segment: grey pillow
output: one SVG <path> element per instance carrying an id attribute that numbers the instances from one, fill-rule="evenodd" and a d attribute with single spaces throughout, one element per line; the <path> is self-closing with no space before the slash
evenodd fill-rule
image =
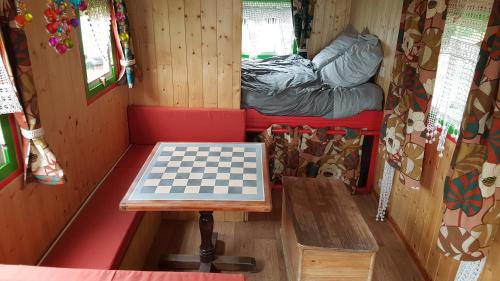
<path id="1" fill-rule="evenodd" d="M 334 87 L 353 87 L 359 85 L 368 81 L 371 77 L 375 75 L 380 64 L 383 58 L 383 52 L 379 41 L 377 37 L 369 34 L 359 35 L 356 43 L 349 47 L 346 51 L 320 70 L 320 75 L 324 83 Z"/>
<path id="2" fill-rule="evenodd" d="M 318 70 L 325 66 L 340 56 L 354 44 L 358 41 L 358 34 L 355 30 L 347 29 L 343 32 L 334 40 L 327 46 L 323 49 L 313 58 L 312 62 L 314 66 L 314 69 Z"/>

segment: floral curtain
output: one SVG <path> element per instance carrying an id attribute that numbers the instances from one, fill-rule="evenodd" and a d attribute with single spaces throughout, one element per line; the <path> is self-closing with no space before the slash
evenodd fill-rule
<path id="1" fill-rule="evenodd" d="M 386 153 L 384 155 L 389 164 L 400 171 L 400 181 L 408 187 L 420 188 L 420 183 L 426 138 L 425 131 L 426 127 L 424 123 L 429 110 L 432 95 L 446 14 L 447 4 L 445 0 L 428 1 L 424 0 L 404 0 L 403 8 L 391 83 L 385 106 L 385 119 L 381 138 L 382 146 Z"/>
<path id="2" fill-rule="evenodd" d="M 402 13 L 390 86 L 384 109 L 384 123 L 381 129 L 381 146 L 382 154 L 385 160 L 384 167 L 384 173 L 380 182 L 380 199 L 376 219 L 383 220 L 390 196 L 395 170 L 399 171 L 399 181 L 407 187 L 419 189 L 423 166 L 425 147 L 431 136 L 426 134 L 425 122 L 429 113 L 436 74 L 442 36 L 446 18 L 447 0 L 403 0 Z"/>
<path id="3" fill-rule="evenodd" d="M 331 128 L 313 129 L 308 126 L 301 126 L 293 128 L 286 125 L 273 125 L 260 135 L 260 141 L 264 142 L 268 151 L 272 183 L 280 183 L 283 176 L 314 177 L 333 177 L 341 179 L 353 192 L 355 192 L 360 174 L 360 169 L 361 149 L 363 142 L 363 137 L 360 130 L 339 127 Z M 326 132 L 331 129 L 345 131 L 345 135 L 331 135 Z M 275 133 L 276 130 L 284 130 L 284 133 L 278 132 Z"/>
<path id="4" fill-rule="evenodd" d="M 487 255 L 493 237 L 500 223 L 500 94 L 499 90 L 500 68 L 500 0 L 495 0 L 481 49 L 465 111 L 458 143 L 454 153 L 450 170 L 445 180 L 444 201 L 446 207 L 443 216 L 443 222 L 439 232 L 438 246 L 445 256 L 449 256 L 459 261 L 479 261 Z"/>
<path id="5" fill-rule="evenodd" d="M 112 19 L 113 32 L 114 32 L 118 47 L 120 58 L 120 63 L 122 67 L 119 74 L 118 81 L 125 77 L 129 88 L 133 88 L 135 80 L 134 71 L 133 67 L 136 63 L 133 52 L 132 48 L 127 9 L 124 0 L 113 0 L 112 11 L 113 14 Z"/>
<path id="6" fill-rule="evenodd" d="M 13 19 L 17 14 L 13 1 L 2 1 L 0 9 L 0 17 L 6 49 L 2 56 L 6 57 L 8 53 L 12 65 L 20 101 L 23 107 L 23 111 L 14 113 L 17 122 L 23 137 L 23 149 L 25 177 L 31 176 L 37 181 L 44 184 L 52 185 L 63 184 L 66 180 L 63 171 L 57 162 L 55 156 L 48 146 L 43 136 L 44 132 L 41 123 L 38 110 L 36 88 L 33 81 L 33 76 L 27 42 L 26 36 L 24 30 L 17 27 Z"/>
<path id="7" fill-rule="evenodd" d="M 311 25 L 314 15 L 314 11 L 315 5 L 317 0 L 292 0 L 293 21 L 294 25 L 294 31 L 298 49 L 300 54 L 305 57 L 307 56 L 307 51 L 306 47 L 307 41 L 310 37 L 312 29 Z"/>

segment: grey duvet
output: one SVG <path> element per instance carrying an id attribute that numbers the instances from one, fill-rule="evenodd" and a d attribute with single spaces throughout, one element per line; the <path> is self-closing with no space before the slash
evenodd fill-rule
<path id="1" fill-rule="evenodd" d="M 365 83 L 351 88 L 333 87 L 323 83 L 318 72 L 314 70 L 311 61 L 297 56 L 281 56 L 258 61 L 242 61 L 242 99 L 241 104 L 242 108 L 253 108 L 263 114 L 272 115 L 305 116 L 321 116 L 331 119 L 350 117 L 366 110 L 382 110 L 383 92 L 380 87 L 372 83 Z"/>

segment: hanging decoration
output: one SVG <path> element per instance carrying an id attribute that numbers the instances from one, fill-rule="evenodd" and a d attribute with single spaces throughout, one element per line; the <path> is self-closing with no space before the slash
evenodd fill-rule
<path id="1" fill-rule="evenodd" d="M 489 17 L 488 24 L 481 45 L 478 62 L 475 67 L 472 83 L 469 87 L 469 93 L 458 141 L 445 182 L 444 191 L 444 212 L 438 238 L 437 245 L 444 256 L 450 257 L 461 262 L 458 276 L 473 276 L 472 281 L 479 276 L 485 258 L 489 254 L 494 237 L 498 230 L 500 223 L 500 94 L 499 90 L 500 70 L 500 55 L 498 51 L 498 42 L 500 42 L 500 0 L 494 0 L 493 4 L 486 7 L 475 2 L 472 9 L 467 12 L 477 13 L 475 18 L 486 12 Z M 468 2 L 462 0 L 457 2 Z"/>
<path id="2" fill-rule="evenodd" d="M 376 218 L 377 221 L 384 221 L 385 216 L 388 205 L 391 192 L 393 183 L 394 169 L 391 165 L 386 162 L 384 164 L 384 170 L 382 178 L 379 183 L 380 188 L 379 203 Z"/>
<path id="3" fill-rule="evenodd" d="M 44 15 L 47 22 L 46 29 L 49 34 L 48 44 L 54 48 L 59 54 L 63 55 L 69 50 L 73 48 L 74 44 L 70 34 L 73 28 L 77 28 L 80 23 L 77 14 L 77 10 L 86 11 L 88 4 L 82 0 L 48 0 L 47 8 L 44 12 Z"/>
<path id="4" fill-rule="evenodd" d="M 466 262 L 461 262 L 458 269 L 454 280 L 457 281 L 474 281 L 479 280 L 479 278 L 484 268 L 484 266 L 486 262 L 486 258 L 482 259 L 478 261 Z"/>
<path id="5" fill-rule="evenodd" d="M 33 18 L 33 15 L 29 12 L 27 11 L 26 2 L 23 0 L 16 0 L 15 3 L 16 7 L 17 15 L 15 18 L 15 22 L 18 28 L 22 28 L 27 24 L 31 22 Z"/>
<path id="6" fill-rule="evenodd" d="M 124 1 L 120 0 L 113 0 L 115 16 L 114 29 L 115 35 L 118 34 L 119 41 L 118 41 L 120 53 L 120 64 L 122 68 L 119 75 L 119 81 L 125 74 L 127 82 L 129 88 L 133 88 L 135 78 L 134 75 L 134 71 L 133 67 L 136 63 L 132 49 L 131 38 L 129 30 L 129 26 L 127 10 Z"/>

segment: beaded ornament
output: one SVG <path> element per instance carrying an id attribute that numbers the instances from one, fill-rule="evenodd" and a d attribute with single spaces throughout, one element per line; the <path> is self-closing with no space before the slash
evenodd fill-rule
<path id="1" fill-rule="evenodd" d="M 26 2 L 23 0 L 16 0 L 15 3 L 16 7 L 17 15 L 15 18 L 15 22 L 18 28 L 22 28 L 27 24 L 31 22 L 33 18 L 33 15 L 29 12 L 27 10 L 26 6 Z"/>
<path id="2" fill-rule="evenodd" d="M 46 28 L 49 35 L 48 43 L 60 54 L 64 54 L 69 50 L 73 48 L 74 44 L 71 38 L 70 34 L 73 28 L 77 28 L 80 23 L 77 14 L 77 10 L 84 11 L 87 9 L 87 2 L 80 0 L 47 0 L 47 8 L 44 12 L 44 15 L 47 22 Z"/>

